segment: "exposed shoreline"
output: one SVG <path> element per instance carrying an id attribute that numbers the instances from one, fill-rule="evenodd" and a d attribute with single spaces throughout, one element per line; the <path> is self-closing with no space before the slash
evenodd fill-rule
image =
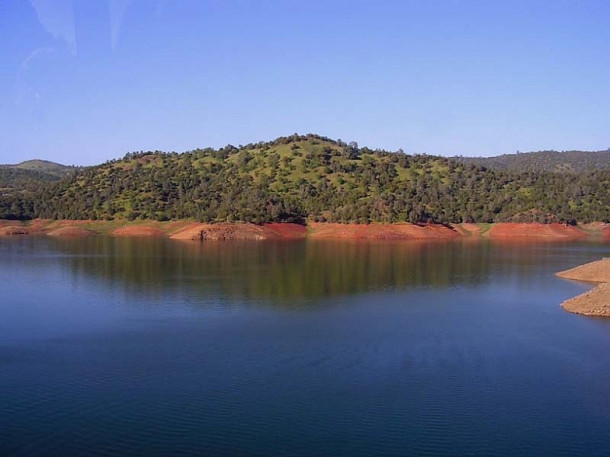
<path id="1" fill-rule="evenodd" d="M 259 225 L 248 223 L 202 223 L 186 220 L 160 222 L 156 221 L 130 221 L 56 220 L 35 219 L 31 221 L 23 221 L 0 220 L 0 236 L 33 235 L 66 236 L 76 237 L 102 235 L 136 237 L 163 237 L 181 240 L 229 240 L 308 239 L 433 240 L 484 239 L 521 242 L 528 241 L 564 241 L 589 239 L 610 241 L 610 225 L 601 223 L 581 224 L 572 227 L 563 224 L 513 223 L 478 224 L 468 223 L 447 225 L 398 223 L 390 224 L 375 223 L 369 224 L 347 224 L 311 222 L 305 225 L 286 223 L 270 223 Z"/>
<path id="2" fill-rule="evenodd" d="M 604 259 L 585 264 L 571 269 L 559 272 L 556 275 L 562 278 L 594 283 L 598 284 L 595 288 L 587 292 L 565 301 L 561 304 L 565 310 L 570 312 L 589 316 L 610 317 L 610 258 L 604 258 Z"/>

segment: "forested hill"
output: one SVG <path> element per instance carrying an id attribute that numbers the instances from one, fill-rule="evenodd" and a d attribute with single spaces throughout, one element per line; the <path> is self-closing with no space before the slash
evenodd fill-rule
<path id="1" fill-rule="evenodd" d="M 80 167 L 67 166 L 52 162 L 43 160 L 30 160 L 14 165 L 0 165 L 0 192 L 17 191 L 28 190 L 33 191 L 39 188 L 41 183 L 54 181 L 58 181 L 80 170 Z"/>
<path id="2" fill-rule="evenodd" d="M 58 182 L 44 184 L 40 191 L 5 193 L 0 196 L 0 218 L 105 219 L 149 219 L 162 220 L 191 218 L 202 221 L 246 221 L 258 223 L 268 221 L 303 221 L 307 220 L 366 223 L 371 222 L 433 222 L 437 223 L 506 221 L 543 222 L 608 221 L 610 217 L 610 171 L 601 170 L 573 173 L 541 173 L 492 170 L 448 158 L 374 150 L 314 135 L 295 135 L 268 142 L 236 147 L 229 145 L 220 149 L 199 149 L 184 153 L 140 152 L 126 154 L 124 158 L 81 170 Z"/>
<path id="3" fill-rule="evenodd" d="M 45 160 L 36 159 L 32 160 L 28 160 L 15 165 L 2 165 L 2 167 L 6 167 L 14 169 L 36 172 L 49 176 L 60 178 L 64 177 L 81 167 L 68 166 Z"/>
<path id="4" fill-rule="evenodd" d="M 525 153 L 507 154 L 495 157 L 482 158 L 474 157 L 456 157 L 458 161 L 497 170 L 504 170 L 516 172 L 579 172 L 595 170 L 610 170 L 610 149 L 603 151 L 566 151 L 560 152 L 551 150 Z"/>

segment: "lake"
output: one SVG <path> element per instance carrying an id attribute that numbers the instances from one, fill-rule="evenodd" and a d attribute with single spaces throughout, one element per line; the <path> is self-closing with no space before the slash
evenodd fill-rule
<path id="1" fill-rule="evenodd" d="M 311 456 L 498 455 L 595 456 L 610 453 L 610 320 L 568 314 L 558 306 L 564 300 L 592 288 L 588 285 L 556 278 L 554 272 L 610 255 L 610 244 L 574 243 L 507 244 L 463 241 L 438 243 L 322 241 L 264 242 L 179 242 L 162 239 L 16 237 L 0 239 L 0 456 L 184 455 Z"/>

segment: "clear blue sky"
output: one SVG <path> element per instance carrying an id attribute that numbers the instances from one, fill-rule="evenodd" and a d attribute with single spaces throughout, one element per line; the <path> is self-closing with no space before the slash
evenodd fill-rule
<path id="1" fill-rule="evenodd" d="M 97 164 L 136 150 L 184 151 L 198 147 L 247 144 L 294 133 L 315 133 L 376 148 L 443 155 L 488 155 L 545 149 L 605 149 L 610 147 L 610 1 L 525 1 L 413 0 L 381 1 L 255 0 L 0 0 L 0 163 L 14 163 L 35 157 L 70 164 Z"/>

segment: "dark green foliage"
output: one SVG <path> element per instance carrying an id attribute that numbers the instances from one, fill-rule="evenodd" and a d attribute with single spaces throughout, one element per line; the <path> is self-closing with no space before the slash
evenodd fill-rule
<path id="1" fill-rule="evenodd" d="M 84 169 L 55 183 L 47 183 L 29 192 L 11 193 L 0 196 L 0 218 L 102 219 L 151 219 L 162 220 L 190 218 L 205 222 L 244 221 L 259 223 L 269 221 L 302 221 L 308 218 L 318 221 L 367 223 L 374 222 L 450 223 L 515 221 L 544 222 L 608 221 L 610 217 L 610 171 L 600 169 L 578 173 L 520 172 L 493 170 L 447 158 L 368 149 L 314 135 L 294 135 L 269 142 L 236 147 L 229 145 L 218 150 L 207 148 L 183 153 L 141 152 L 129 153 L 123 159 Z"/>
<path id="2" fill-rule="evenodd" d="M 40 172 L 20 169 L 3 166 L 0 166 L 0 188 L 4 193 L 10 190 L 16 190 L 20 191 L 27 190 L 36 190 L 39 186 L 41 182 L 47 182 L 61 179 Z"/>
<path id="3" fill-rule="evenodd" d="M 41 160 L 31 160 L 15 165 L 0 165 L 0 218 L 11 219 L 29 219 L 37 216 L 36 210 L 39 206 L 36 195 L 50 183 L 58 181 L 78 172 L 82 168 L 63 165 Z"/>
<path id="4" fill-rule="evenodd" d="M 461 157 L 455 158 L 459 161 L 492 169 L 519 172 L 578 172 L 598 170 L 610 170 L 610 148 L 609 150 L 593 152 L 589 151 L 542 151 L 525 153 L 507 154 L 495 157 L 484 158 L 466 157 Z"/>

